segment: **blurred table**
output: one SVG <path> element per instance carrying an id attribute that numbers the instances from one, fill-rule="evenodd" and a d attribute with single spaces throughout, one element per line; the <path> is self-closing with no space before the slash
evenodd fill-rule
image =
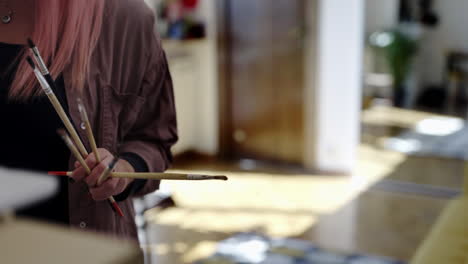
<path id="1" fill-rule="evenodd" d="M 84 263 L 103 264 L 126 264 L 143 263 L 143 255 L 138 245 L 129 242 L 114 240 L 95 234 L 87 233 L 72 230 L 66 227 L 61 227 L 22 219 L 8 218 L 0 219 L 0 263 L 15 263 L 56 264 L 80 264 Z"/>

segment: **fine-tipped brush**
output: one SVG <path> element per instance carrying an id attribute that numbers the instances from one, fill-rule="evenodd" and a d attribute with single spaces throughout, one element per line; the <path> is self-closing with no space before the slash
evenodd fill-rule
<path id="1" fill-rule="evenodd" d="M 118 161 L 118 159 L 117 157 L 113 159 L 101 174 L 98 179 L 97 184 L 97 186 L 101 185 L 105 180 L 107 180 L 110 174 L 114 169 Z"/>
<path id="2" fill-rule="evenodd" d="M 82 122 L 85 126 L 86 134 L 89 142 L 91 146 L 92 152 L 94 153 L 97 163 L 101 162 L 100 156 L 98 151 L 97 146 L 92 130 L 91 126 L 86 109 L 83 103 L 79 97 L 77 100 L 78 109 L 81 117 Z"/>
<path id="3" fill-rule="evenodd" d="M 127 178 L 136 179 L 159 180 L 186 180 L 190 181 L 211 180 L 218 180 L 227 181 L 228 177 L 221 175 L 206 175 L 190 174 L 168 173 L 142 173 L 120 172 L 113 172 L 108 176 L 115 178 Z M 73 172 L 57 171 L 50 171 L 49 174 L 59 176 L 71 176 Z"/>
<path id="4" fill-rule="evenodd" d="M 52 77 L 41 55 L 39 50 L 31 38 L 28 38 L 27 40 L 31 53 L 33 56 L 37 66 L 41 73 L 44 77 L 51 87 L 51 88 L 55 90 L 55 82 Z"/>
<path id="5" fill-rule="evenodd" d="M 56 96 L 49 83 L 41 73 L 35 64 L 31 57 L 28 56 L 26 60 L 33 70 L 36 77 L 40 85 L 62 121 L 73 140 L 77 146 L 81 154 L 85 157 L 89 154 L 88 153 L 81 140 L 69 119 L 62 106 Z"/>

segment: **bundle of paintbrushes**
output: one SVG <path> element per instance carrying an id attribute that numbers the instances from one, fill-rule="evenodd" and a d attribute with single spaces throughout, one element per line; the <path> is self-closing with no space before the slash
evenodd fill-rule
<path id="1" fill-rule="evenodd" d="M 67 131 L 63 130 L 57 131 L 75 158 L 85 170 L 88 175 L 91 173 L 91 170 L 85 161 L 88 153 L 78 134 L 61 105 L 54 92 L 55 87 L 55 83 L 46 66 L 42 58 L 38 49 L 35 45 L 32 40 L 28 39 L 30 48 L 36 63 L 29 57 L 27 59 L 40 85 L 62 121 Z M 98 186 L 110 177 L 139 179 L 160 180 L 227 180 L 227 176 L 216 176 L 185 174 L 163 173 L 138 173 L 112 172 L 119 158 L 115 158 L 107 167 L 105 171 L 100 176 L 98 180 Z M 97 162 L 101 162 L 95 139 L 92 130 L 86 110 L 82 101 L 78 98 L 77 102 L 82 121 L 85 127 L 87 137 Z M 109 201 L 113 208 L 119 215 L 123 216 L 122 211 L 113 197 L 111 196 Z M 71 172 L 50 172 L 51 175 L 64 176 L 71 176 Z"/>

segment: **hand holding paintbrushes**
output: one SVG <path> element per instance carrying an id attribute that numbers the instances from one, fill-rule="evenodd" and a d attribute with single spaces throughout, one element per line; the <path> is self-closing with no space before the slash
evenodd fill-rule
<path id="1" fill-rule="evenodd" d="M 92 172 L 90 168 L 87 164 L 83 157 L 80 154 L 78 150 L 73 143 L 71 139 L 66 132 L 62 129 L 61 129 L 57 131 L 59 135 L 60 135 L 67 146 L 70 150 L 72 154 L 82 166 L 86 173 L 86 175 L 91 175 Z M 123 216 L 123 212 L 122 211 L 119 207 L 113 196 L 109 196 L 108 200 L 109 200 L 110 204 L 117 213 L 121 216 Z M 114 167 L 117 161 L 117 159 L 114 160 L 108 168 L 109 168 L 110 172 Z"/>
<path id="2" fill-rule="evenodd" d="M 37 63 L 39 68 L 37 68 L 33 60 L 29 57 L 27 59 L 33 70 L 35 75 L 48 98 L 59 116 L 63 122 L 71 138 L 68 135 L 65 131 L 59 132 L 72 153 L 89 176 L 94 171 L 87 165 L 86 160 L 88 157 L 88 153 L 81 140 L 53 91 L 52 87 L 56 86 L 40 54 L 38 49 L 30 38 L 28 41 L 33 55 Z M 98 187 L 110 177 L 118 179 L 122 179 L 120 186 L 124 188 L 134 179 L 146 179 L 161 180 L 165 179 L 172 180 L 227 180 L 227 176 L 209 176 L 205 175 L 152 173 L 115 172 L 112 172 L 113 168 L 117 163 L 118 159 L 114 159 L 104 170 L 98 178 L 92 187 Z M 99 151 L 96 144 L 85 108 L 79 99 L 78 106 L 82 120 L 85 124 L 86 134 L 91 145 L 95 160 L 98 164 L 102 163 Z M 122 212 L 115 201 L 112 196 L 107 196 L 113 207 L 122 216 Z M 50 174 L 72 176 L 72 172 L 54 172 Z M 113 155 L 106 155 L 108 157 Z"/>
<path id="3" fill-rule="evenodd" d="M 104 181 L 110 177 L 120 179 L 126 178 L 127 179 L 137 179 L 160 180 L 193 180 L 197 181 L 202 180 L 228 180 L 227 176 L 219 175 L 205 175 L 189 174 L 167 173 L 152 173 L 150 172 L 146 173 L 124 172 L 113 172 L 106 167 L 97 179 L 93 179 L 87 184 L 100 186 Z M 95 157 L 91 159 L 90 163 L 99 163 L 102 161 L 94 138 L 85 107 L 80 99 L 78 99 L 78 108 L 80 112 L 82 120 L 85 126 L 85 130 L 93 152 L 91 154 Z M 90 170 L 84 159 L 80 157 L 78 150 L 73 144 L 71 140 L 68 136 L 65 131 L 59 131 L 59 133 L 65 141 L 67 145 L 75 156 L 78 162 L 88 175 L 90 174 Z M 74 172 L 51 172 L 48 174 L 59 176 L 67 176 L 72 177 Z M 104 150 L 101 151 L 108 156 L 112 155 Z M 113 167 L 116 164 L 111 163 Z"/>
<path id="4" fill-rule="evenodd" d="M 32 59 L 28 56 L 27 60 L 33 70 L 35 75 L 38 80 L 40 85 L 49 99 L 54 108 L 64 124 L 67 129 L 77 143 L 80 151 L 76 148 L 72 140 L 68 136 L 64 131 L 61 135 L 62 137 L 72 153 L 79 162 L 84 162 L 84 159 L 88 154 L 77 133 L 64 110 L 53 91 L 50 83 L 53 83 L 54 83 L 39 53 L 37 48 L 31 40 L 28 40 L 30 44 L 32 52 L 35 56 L 36 60 L 41 66 L 43 68 L 42 72 L 39 71 Z M 108 198 L 111 203 L 112 208 L 116 210 L 119 215 L 123 216 L 122 211 L 117 204 L 115 200 L 111 197 Z M 48 82 L 45 77 L 41 74 L 47 75 L 49 80 Z M 91 172 L 89 168 L 87 170 Z M 54 84 L 51 85 L 55 86 Z"/>

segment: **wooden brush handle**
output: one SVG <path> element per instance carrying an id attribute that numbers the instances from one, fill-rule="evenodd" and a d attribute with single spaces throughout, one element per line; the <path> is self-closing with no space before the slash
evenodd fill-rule
<path id="1" fill-rule="evenodd" d="M 160 180 L 217 180 L 224 180 L 224 181 L 228 180 L 228 177 L 221 175 L 206 175 L 188 174 L 166 173 L 141 173 L 119 172 L 113 172 L 108 175 L 114 178 L 126 178 L 137 179 Z M 52 171 L 48 174 L 59 176 L 71 176 L 72 172 Z"/>
<path id="2" fill-rule="evenodd" d="M 100 157 L 95 139 L 90 126 L 89 121 L 85 121 L 86 129 L 87 134 L 89 142 L 90 142 L 91 148 L 96 158 L 96 160 L 99 164 L 101 162 L 101 158 Z"/>
<path id="3" fill-rule="evenodd" d="M 161 180 L 166 180 L 170 179 L 177 180 L 187 180 L 187 175 L 185 174 L 165 173 L 140 173 L 120 172 L 112 172 L 111 176 L 117 178 L 123 178 L 140 179 Z"/>
<path id="4" fill-rule="evenodd" d="M 83 157 L 87 157 L 88 153 L 77 133 L 61 105 L 54 93 L 50 92 L 51 93 L 46 93 L 49 99 L 60 118 L 64 124 L 66 128 L 76 145 L 80 152 Z"/>
<path id="5" fill-rule="evenodd" d="M 141 179 L 158 180 L 197 180 L 212 179 L 216 179 L 227 180 L 226 176 L 219 175 L 215 176 L 204 175 L 190 174 L 168 173 L 140 173 L 120 172 L 112 172 L 110 177 L 121 178 Z"/>

